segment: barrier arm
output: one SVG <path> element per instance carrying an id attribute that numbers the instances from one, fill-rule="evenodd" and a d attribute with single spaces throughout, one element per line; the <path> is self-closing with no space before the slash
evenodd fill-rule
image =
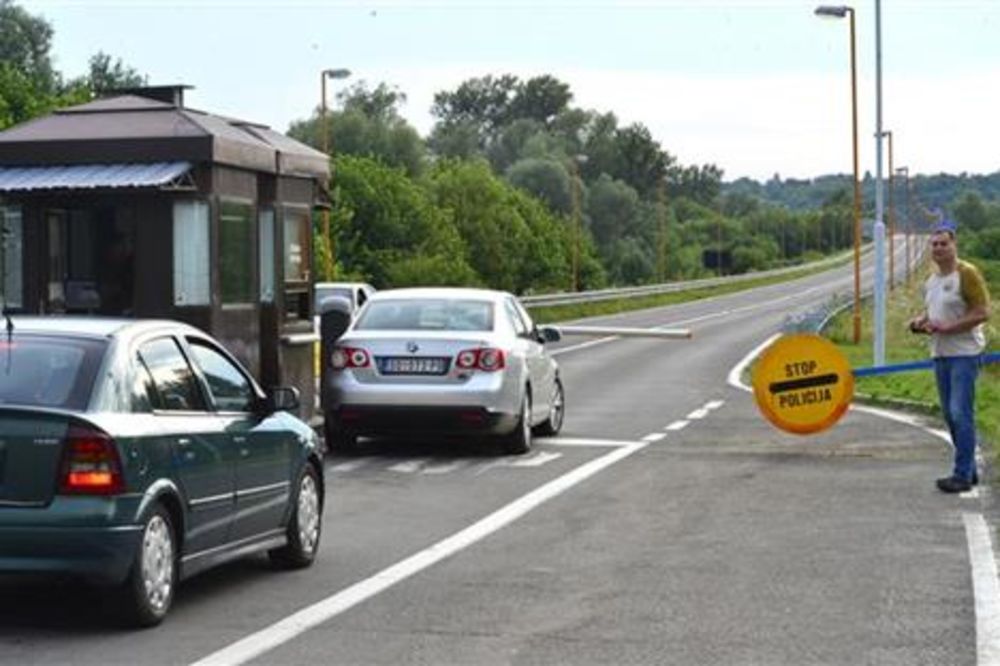
<path id="1" fill-rule="evenodd" d="M 650 338 L 661 339 L 692 339 L 692 333 L 690 329 L 651 329 L 620 327 L 583 326 L 551 326 L 564 335 L 572 335 L 602 337 L 606 336 Z"/>
<path id="2" fill-rule="evenodd" d="M 933 360 L 924 360 L 913 362 L 903 363 L 879 366 L 856 368 L 852 371 L 855 377 L 875 376 L 909 371 L 929 369 L 933 368 Z M 1000 363 L 1000 352 L 993 352 L 980 355 L 980 364 L 985 365 L 995 363 Z"/>

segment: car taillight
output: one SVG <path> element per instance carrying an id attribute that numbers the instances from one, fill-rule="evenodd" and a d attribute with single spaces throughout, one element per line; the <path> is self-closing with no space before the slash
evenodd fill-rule
<path id="1" fill-rule="evenodd" d="M 505 356 L 502 350 L 494 348 L 479 348 L 460 351 L 456 358 L 456 367 L 463 369 L 476 369 L 488 372 L 502 370 L 505 366 Z"/>
<path id="2" fill-rule="evenodd" d="M 335 370 L 342 370 L 346 368 L 360 368 L 369 367 L 370 363 L 370 359 L 368 354 L 364 349 L 347 347 L 337 347 L 331 353 L 331 367 Z"/>
<path id="3" fill-rule="evenodd" d="M 98 430 L 84 427 L 71 426 L 65 444 L 60 482 L 60 494 L 109 495 L 118 494 L 124 491 L 124 482 L 120 460 L 113 440 L 106 434 Z"/>

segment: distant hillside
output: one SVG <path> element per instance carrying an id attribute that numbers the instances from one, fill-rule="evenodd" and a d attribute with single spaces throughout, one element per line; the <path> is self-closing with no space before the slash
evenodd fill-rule
<path id="1" fill-rule="evenodd" d="M 796 211 L 820 208 L 823 204 L 842 191 L 852 192 L 851 176 L 846 174 L 820 176 L 814 179 L 781 179 L 778 175 L 764 183 L 745 178 L 722 184 L 721 194 L 751 197 Z M 953 204 L 960 195 L 966 192 L 976 192 L 984 201 L 1000 201 L 1000 171 L 987 175 L 981 175 L 964 173 L 959 175 L 941 174 L 931 176 L 919 175 L 911 178 L 912 195 L 928 208 L 947 207 Z M 875 179 L 871 173 L 866 173 L 862 181 L 863 208 L 869 212 L 874 209 L 875 191 Z M 904 194 L 902 178 L 896 178 L 895 196 L 899 205 Z M 888 188 L 884 193 L 888 205 Z M 886 174 L 886 189 L 889 180 Z"/>

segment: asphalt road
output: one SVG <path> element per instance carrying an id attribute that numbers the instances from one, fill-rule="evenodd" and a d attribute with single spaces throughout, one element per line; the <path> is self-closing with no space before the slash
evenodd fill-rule
<path id="1" fill-rule="evenodd" d="M 949 470 L 949 449 L 941 439 L 922 429 L 853 409 L 833 430 L 802 438 L 777 431 L 757 413 L 750 394 L 726 383 L 733 367 L 793 315 L 852 289 L 849 267 L 820 276 L 699 302 L 590 321 L 615 325 L 690 327 L 693 340 L 567 340 L 557 346 L 569 403 L 562 436 L 542 441 L 530 456 L 497 458 L 489 448 L 457 442 L 375 442 L 360 456 L 327 461 L 328 501 L 321 552 L 313 569 L 291 573 L 273 571 L 262 557 L 209 572 L 182 584 L 172 614 L 160 628 L 134 633 L 116 629 L 100 592 L 68 581 L 46 582 L 0 579 L 0 664 L 188 664 L 211 657 L 219 663 L 302 664 L 842 664 L 957 665 L 990 663 L 977 643 L 977 617 L 966 515 L 981 513 L 988 496 L 944 497 L 932 481 Z M 284 635 L 267 628 L 318 603 L 282 627 Z"/>

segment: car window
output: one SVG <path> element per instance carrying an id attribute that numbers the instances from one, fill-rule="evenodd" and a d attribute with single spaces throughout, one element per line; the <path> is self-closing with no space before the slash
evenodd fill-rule
<path id="1" fill-rule="evenodd" d="M 216 408 L 220 411 L 230 411 L 245 412 L 252 411 L 255 396 L 254 391 L 249 381 L 242 371 L 223 354 L 217 350 L 198 340 L 188 339 L 195 363 L 200 367 L 208 385 Z"/>
<path id="2" fill-rule="evenodd" d="M 356 307 L 359 308 L 367 301 L 368 297 L 367 291 L 363 288 L 357 290 L 357 294 Z"/>
<path id="3" fill-rule="evenodd" d="M 504 304 L 507 315 L 516 334 L 520 336 L 525 335 L 529 330 L 525 324 L 512 299 L 505 299 Z"/>
<path id="4" fill-rule="evenodd" d="M 371 301 L 356 325 L 354 330 L 444 330 L 467 331 L 492 331 L 494 326 L 493 302 L 488 301 L 461 299 L 447 299 L 415 298 L 413 299 L 392 299 Z"/>
<path id="5" fill-rule="evenodd" d="M 140 346 L 138 353 L 141 360 L 148 370 L 153 380 L 154 394 L 152 400 L 155 409 L 169 411 L 206 411 L 206 406 L 198 389 L 192 369 L 174 339 L 169 337 L 164 337 L 147 342 Z"/>
<path id="6" fill-rule="evenodd" d="M 516 309 L 520 314 L 523 322 L 529 332 L 535 330 L 535 324 L 526 310 L 520 302 L 515 298 L 511 299 L 514 304 Z"/>
<path id="7" fill-rule="evenodd" d="M 83 409 L 92 391 L 99 363 L 106 348 L 106 343 L 101 341 L 52 336 L 36 336 L 21 334 L 0 342 L 0 404 L 12 404 L 73 409 Z"/>
<path id="8" fill-rule="evenodd" d="M 152 376 L 139 354 L 137 353 L 134 362 L 134 371 L 132 391 L 131 408 L 133 412 L 150 412 L 153 408 L 154 403 L 156 399 L 156 390 Z"/>

